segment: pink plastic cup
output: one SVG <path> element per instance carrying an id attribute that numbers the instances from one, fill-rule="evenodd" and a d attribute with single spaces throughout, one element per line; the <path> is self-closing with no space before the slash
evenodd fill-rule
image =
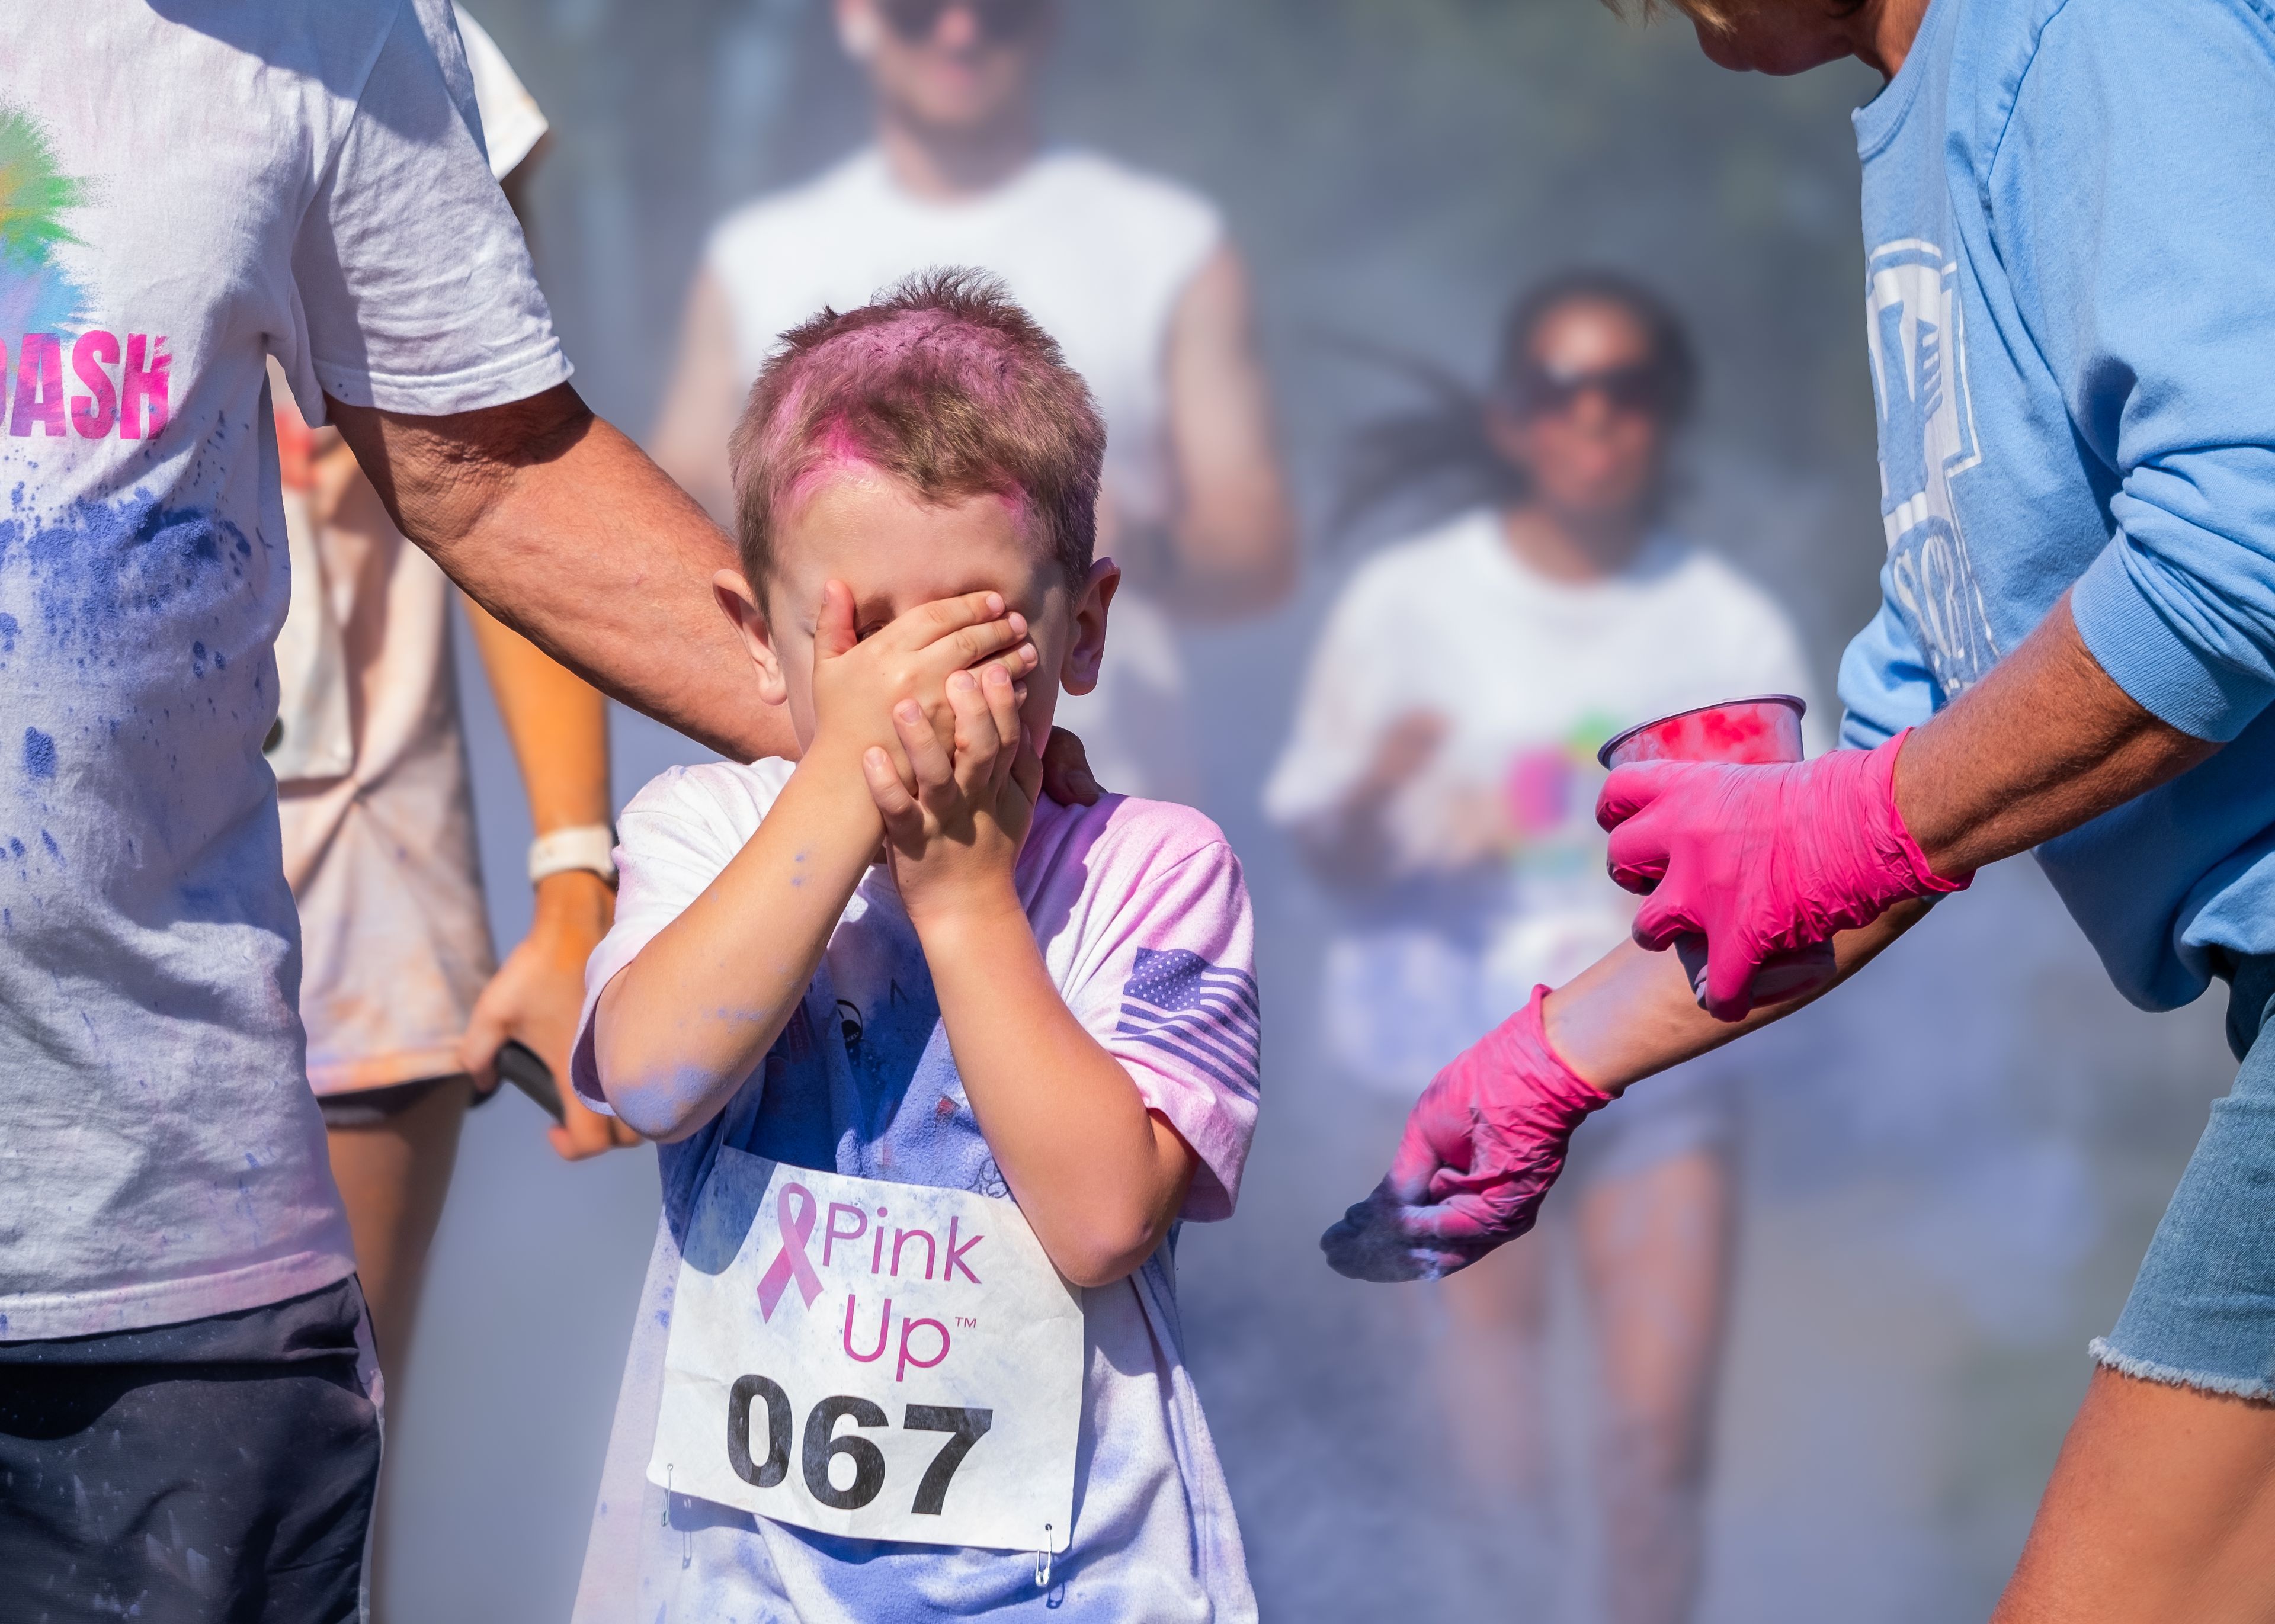
<path id="1" fill-rule="evenodd" d="M 1661 759 L 1758 764 L 1800 761 L 1803 755 L 1801 724 L 1806 703 L 1795 696 L 1774 694 L 1737 699 L 1681 712 L 1627 729 L 1606 743 L 1599 752 L 1599 762 L 1608 769 L 1638 762 Z M 1769 957 L 1757 970 L 1748 990 L 1755 1005 L 1772 1004 L 1821 989 L 1833 979 L 1838 969 L 1830 942 L 1809 945 Z M 1673 946 L 1703 1007 L 1707 971 L 1707 946 L 1703 935 L 1684 934 Z"/>

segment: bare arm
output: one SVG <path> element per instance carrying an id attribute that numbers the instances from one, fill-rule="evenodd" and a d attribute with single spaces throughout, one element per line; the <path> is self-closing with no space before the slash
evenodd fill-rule
<path id="1" fill-rule="evenodd" d="M 1709 1015 L 1698 1005 L 1688 973 L 1673 953 L 1649 951 L 1626 941 L 1547 996 L 1542 1013 L 1551 1047 L 1578 1076 L 1614 1096 L 1634 1083 L 1701 1055 L 1803 1008 L 1860 970 L 1927 914 L 1931 903 L 1914 901 L 1893 906 L 1869 927 L 1838 934 L 1834 942 L 1840 973 L 1834 983 L 1803 997 L 1756 1009 L 1742 1021 L 1728 1023 Z"/>
<path id="2" fill-rule="evenodd" d="M 2171 780 L 2216 753 L 2219 744 L 2181 732 L 2140 706 L 2102 669 L 2076 630 L 2066 593 L 2042 623 L 1990 675 L 1910 736 L 1897 763 L 1894 787 L 1899 811 L 1937 873 L 1954 876 L 2037 845 Z"/>
<path id="3" fill-rule="evenodd" d="M 1167 1119 L 1149 1110 L 1127 1070 L 1076 1020 L 1048 974 L 1032 929 L 1013 893 L 996 908 L 960 912 L 927 923 L 921 935 L 958 1072 L 991 1152 L 1055 1266 L 1077 1286 L 1101 1286 L 1122 1279 L 1144 1264 L 1163 1239 L 1184 1202 L 1196 1167 L 1196 1157 Z"/>
<path id="4" fill-rule="evenodd" d="M 470 600 L 465 605 L 469 623 L 517 760 L 536 833 L 540 835 L 563 828 L 608 823 L 610 813 L 608 740 L 606 706 L 600 693 Z"/>
<path id="5" fill-rule="evenodd" d="M 1267 386 L 1255 346 L 1247 275 L 1236 252 L 1224 245 L 1192 276 L 1172 317 L 1167 355 L 1169 432 L 1181 502 L 1169 539 L 1174 564 L 1171 599 L 1180 612 L 1195 619 L 1231 619 L 1264 611 L 1279 603 L 1293 587 L 1296 566 L 1295 525 L 1281 475 Z"/>
<path id="6" fill-rule="evenodd" d="M 594 1054 L 602 1091 L 618 1116 L 645 1137 L 672 1143 L 695 1133 L 727 1104 L 797 1011 L 829 937 L 875 850 L 882 828 L 857 765 L 824 751 L 800 762 L 752 838 L 695 902 L 654 938 L 603 990 L 594 1013 Z"/>
<path id="7" fill-rule="evenodd" d="M 699 269 L 689 291 L 677 353 L 650 445 L 657 464 L 723 525 L 732 524 L 732 498 L 727 449 L 729 436 L 740 410 L 742 391 L 732 318 L 724 291 L 707 267 Z"/>
<path id="8" fill-rule="evenodd" d="M 607 712 L 601 695 L 469 601 L 468 618 L 518 762 L 536 834 L 609 822 L 610 807 Z M 582 998 L 584 964 L 614 918 L 614 891 L 598 874 L 578 869 L 548 876 L 536 884 L 533 925 L 485 989 L 471 1016 L 460 1061 L 483 1087 L 492 1084 L 496 1051 L 510 1038 L 535 1050 L 557 1077 L 565 1077 Z M 572 1094 L 563 1094 L 564 1125 L 548 1130 L 553 1148 L 566 1159 L 579 1159 L 637 1140 L 629 1129 L 585 1107 Z"/>
<path id="9" fill-rule="evenodd" d="M 411 416 L 328 401 L 328 409 L 404 533 L 427 551 L 477 602 L 593 686 L 737 760 L 797 754 L 785 712 L 761 701 L 752 665 L 712 596 L 712 576 L 737 562 L 728 537 L 630 441 L 593 413 L 566 383 L 519 403 L 443 417 Z"/>

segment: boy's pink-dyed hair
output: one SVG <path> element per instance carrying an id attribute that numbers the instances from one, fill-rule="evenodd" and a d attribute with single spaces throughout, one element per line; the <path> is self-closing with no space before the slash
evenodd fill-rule
<path id="1" fill-rule="evenodd" d="M 850 461 L 889 472 L 930 502 L 994 493 L 1022 506 L 1045 533 L 1054 558 L 1077 589 L 1092 567 L 1105 430 L 1088 389 L 1054 341 L 991 276 L 953 268 L 911 276 L 868 306 L 841 313 L 828 308 L 784 336 L 755 381 L 729 445 L 744 573 L 764 601 L 780 525 L 826 472 Z"/>

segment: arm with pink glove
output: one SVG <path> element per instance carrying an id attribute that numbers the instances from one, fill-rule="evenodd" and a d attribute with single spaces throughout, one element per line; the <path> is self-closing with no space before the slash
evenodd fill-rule
<path id="1" fill-rule="evenodd" d="M 2063 833 L 2201 761 L 2217 747 L 2171 728 L 2138 706 L 2102 669 L 2080 638 L 2064 601 L 2003 665 L 1929 722 L 1870 751 L 1836 751 L 1810 760 L 1659 759 L 1617 764 L 1598 802 L 1614 881 L 1647 897 L 1626 943 L 1559 989 L 1538 988 L 1526 1007 L 1439 1074 L 1415 1105 L 1388 1175 L 1321 1238 L 1330 1265 L 1350 1277 L 1380 1281 L 1433 1277 L 1462 1267 L 1531 1228 L 1577 1124 L 1636 1083 L 1792 1012 L 1847 978 L 1917 920 L 1938 895 L 1963 888 L 1976 867 Z"/>

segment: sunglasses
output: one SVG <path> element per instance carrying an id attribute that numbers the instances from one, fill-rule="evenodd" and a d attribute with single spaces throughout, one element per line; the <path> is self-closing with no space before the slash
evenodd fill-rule
<path id="1" fill-rule="evenodd" d="M 1590 390 L 1600 390 L 1609 406 L 1621 412 L 1664 418 L 1673 405 L 1671 382 L 1664 367 L 1651 360 L 1591 372 L 1560 374 L 1537 365 L 1526 365 L 1509 389 L 1509 404 L 1523 417 L 1568 414 Z"/>
<path id="2" fill-rule="evenodd" d="M 891 29 L 903 40 L 915 44 L 931 38 L 942 17 L 959 5 L 971 14 L 982 40 L 998 45 L 1019 39 L 1032 31 L 1044 15 L 1049 0 L 877 0 L 878 9 Z"/>

